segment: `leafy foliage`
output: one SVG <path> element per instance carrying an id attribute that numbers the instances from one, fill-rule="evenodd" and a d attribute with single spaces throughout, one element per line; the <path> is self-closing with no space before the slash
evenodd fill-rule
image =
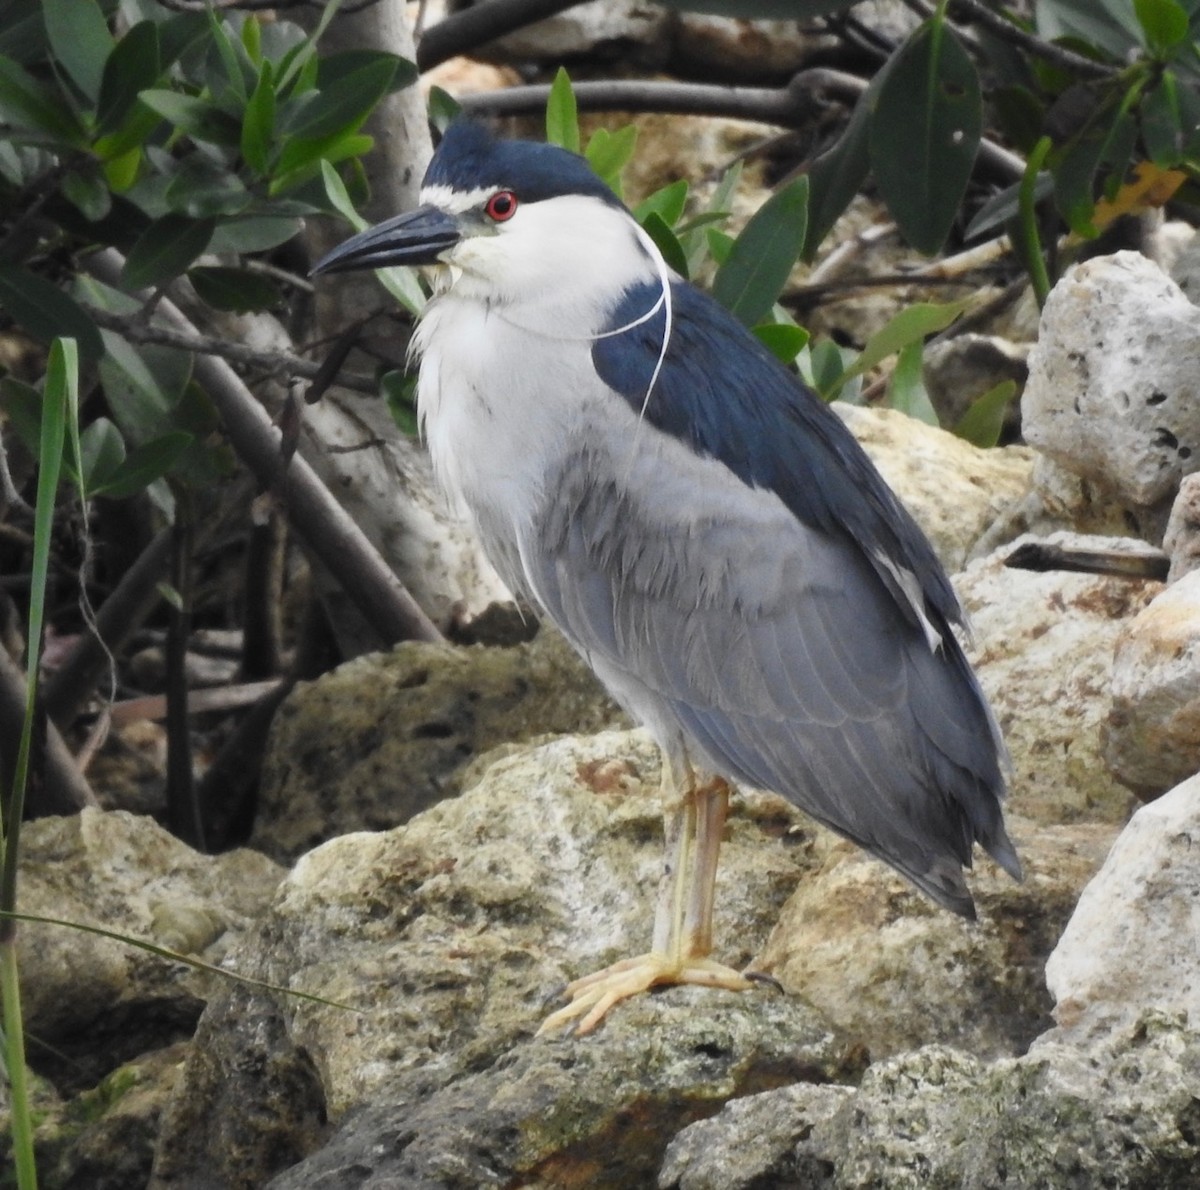
<path id="1" fill-rule="evenodd" d="M 0 308 L 31 337 L 46 344 L 62 333 L 76 338 L 83 361 L 97 367 L 107 406 L 84 431 L 89 495 L 128 496 L 166 475 L 184 483 L 217 475 L 228 463 L 200 441 L 213 425 L 202 394 L 187 382 L 191 362 L 180 350 L 136 347 L 114 331 L 100 331 L 90 309 L 129 315 L 130 300 L 91 281 L 67 285 L 44 266 L 48 257 L 86 245 L 113 246 L 126 255 L 122 283 L 127 289 L 153 291 L 187 274 L 200 301 L 218 310 L 254 311 L 279 304 L 279 287 L 235 263 L 198 264 L 205 252 L 248 254 L 272 250 L 298 232 L 303 216 L 334 210 L 321 171 L 338 162 L 358 185 L 357 158 L 372 146 L 361 125 L 383 95 L 416 79 L 415 66 L 391 54 L 360 50 L 321 58 L 316 41 L 335 10 L 332 4 L 311 36 L 285 20 L 264 23 L 254 15 L 174 12 L 149 0 L 130 7 L 134 17 L 117 36 L 98 0 L 46 0 L 35 22 L 20 5 L 0 10 L 0 192 L 13 228 L 0 244 Z M 0 405 L 19 425 L 28 423 L 29 390 L 8 381 L 0 392 Z M 170 495 L 162 488 L 158 503 L 169 509 Z"/>

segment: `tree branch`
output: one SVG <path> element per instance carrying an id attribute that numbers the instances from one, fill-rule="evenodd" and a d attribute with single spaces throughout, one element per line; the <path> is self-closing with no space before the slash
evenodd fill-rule
<path id="1" fill-rule="evenodd" d="M 230 340 L 203 334 L 193 328 L 189 331 L 142 322 L 139 315 L 122 315 L 89 305 L 88 314 L 98 326 L 116 332 L 134 344 L 156 344 L 220 358 L 243 366 L 257 368 L 280 378 L 299 376 L 310 380 L 315 378 L 321 369 L 320 363 L 285 353 L 260 351 Z M 346 388 L 371 396 L 379 395 L 379 385 L 372 379 L 358 375 L 338 374 L 337 383 Z"/>
<path id="2" fill-rule="evenodd" d="M 238 455 L 264 488 L 278 492 L 292 528 L 333 575 L 338 576 L 342 589 L 382 639 L 390 643 L 410 639 L 441 641 L 441 633 L 417 604 L 356 523 L 333 498 L 303 457 L 285 461 L 280 448 L 281 436 L 264 409 L 223 357 L 198 352 L 195 357 L 194 374 L 217 408 L 225 431 Z M 114 249 L 106 249 L 89 257 L 84 266 L 106 284 L 118 285 L 123 259 Z M 167 324 L 166 328 L 194 340 L 199 334 L 179 308 L 165 298 L 157 306 L 157 316 Z"/>
<path id="3" fill-rule="evenodd" d="M 826 68 L 812 68 L 799 72 L 783 88 L 752 88 L 670 82 L 628 80 L 576 83 L 573 88 L 580 111 L 629 111 L 722 116 L 795 127 L 802 125 L 832 100 L 853 106 L 869 84 L 855 75 Z M 460 101 L 466 112 L 501 116 L 538 114 L 544 109 L 550 92 L 547 85 L 529 85 L 465 96 Z M 985 137 L 979 144 L 979 163 L 1006 181 L 1017 181 L 1024 175 L 1024 159 Z"/>
<path id="4" fill-rule="evenodd" d="M 431 27 L 421 38 L 417 50 L 417 66 L 423 72 L 455 56 L 466 53 L 518 29 L 580 4 L 584 0 L 486 0 L 451 16 Z"/>

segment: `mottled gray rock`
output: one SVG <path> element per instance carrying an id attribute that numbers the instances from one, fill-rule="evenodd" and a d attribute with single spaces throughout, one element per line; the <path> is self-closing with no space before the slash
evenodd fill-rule
<path id="1" fill-rule="evenodd" d="M 1013 343 L 997 336 L 974 333 L 965 333 L 931 345 L 924 351 L 923 370 L 926 389 L 941 424 L 946 427 L 955 427 L 976 400 L 996 386 L 1010 380 L 1016 383 L 1017 389 L 1008 407 L 1005 420 L 1007 428 L 1015 432 L 1020 422 L 1020 393 L 1028 374 L 1029 345 Z"/>
<path id="2" fill-rule="evenodd" d="M 1163 548 L 1170 557 L 1170 569 L 1167 583 L 1174 583 L 1188 573 L 1200 568 L 1200 474 L 1184 477 L 1171 509 L 1163 542 Z"/>
<path id="3" fill-rule="evenodd" d="M 122 933 L 217 964 L 269 902 L 283 872 L 267 858 L 247 849 L 210 857 L 197 853 L 149 819 L 123 812 L 87 809 L 75 817 L 38 819 L 25 825 L 21 839 L 20 908 L 25 912 Z M 53 925 L 24 922 L 17 933 L 26 1026 L 42 1043 L 35 1056 L 36 1064 L 62 1087 L 88 1088 L 122 1062 L 155 1047 L 190 1035 L 215 978 L 110 938 Z"/>
<path id="4" fill-rule="evenodd" d="M 732 1100 L 715 1116 L 683 1128 L 669 1145 L 657 1178 L 660 1190 L 764 1190 L 771 1186 L 811 1187 L 820 1185 L 834 1172 L 826 1160 L 798 1155 L 797 1148 L 811 1133 L 816 1124 L 831 1117 L 854 1092 L 851 1087 L 814 1085 L 801 1083 Z"/>
<path id="5" fill-rule="evenodd" d="M 1039 339 L 1029 359 L 1030 374 L 1022 404 L 1025 440 L 1074 472 L 1115 493 L 1127 505 L 1145 512 L 1165 511 L 1182 477 L 1200 465 L 1200 377 L 1192 364 L 1200 347 L 1200 313 L 1162 269 L 1138 253 L 1123 252 L 1086 261 L 1069 269 L 1051 293 L 1044 308 Z"/>
<path id="6" fill-rule="evenodd" d="M 1197 965 L 1197 941 L 1200 937 L 1200 866 L 1196 862 L 1196 840 L 1200 838 L 1200 777 L 1193 777 L 1136 813 L 1117 840 L 1103 866 L 1087 888 L 1061 940 L 1047 964 L 1047 982 L 1056 1001 L 1055 1014 L 1061 1036 L 1072 1038 L 1127 1027 L 1148 1009 L 1186 1016 L 1193 1022 L 1200 1022 L 1200 969 Z"/>
<path id="7" fill-rule="evenodd" d="M 862 408 L 838 402 L 831 407 L 840 414 L 885 478 L 931 540 L 944 566 L 952 573 L 961 568 L 984 533 L 1028 492 L 1033 461 L 1033 453 L 1022 447 L 981 450 L 947 432 L 892 410 Z"/>
<path id="8" fill-rule="evenodd" d="M 593 1037 L 576 1040 L 541 1040 L 516 1047 L 489 1068 L 442 1087 L 427 1074 L 407 1077 L 381 1101 L 350 1117 L 320 1152 L 269 1182 L 270 1190 L 298 1190 L 400 1187 L 411 1190 L 440 1187 L 527 1186 L 620 1190 L 652 1184 L 668 1141 L 682 1127 L 717 1110 L 725 1101 L 798 1079 L 819 1079 L 845 1072 L 836 1038 L 803 1003 L 778 996 L 721 1004 L 694 991 L 688 996 L 641 997 Z"/>
<path id="9" fill-rule="evenodd" d="M 813 1190 L 999 1190 L 1003 1187 L 1044 1190 L 1192 1190 L 1196 1185 L 1200 1146 L 1200 1035 L 1177 1019 L 1152 1014 L 1093 1050 L 1054 1042 L 1039 1044 L 1026 1056 L 989 1065 L 962 1051 L 934 1045 L 870 1066 L 856 1091 L 830 1087 L 779 1090 L 727 1105 L 714 1119 L 688 1127 L 670 1146 L 659 1179 L 660 1190 L 755 1190 L 793 1186 Z M 745 1145 L 752 1179 L 730 1154 Z"/>
<path id="10" fill-rule="evenodd" d="M 252 845 L 279 860 L 290 860 L 337 834 L 393 827 L 459 790 L 464 767 L 475 757 L 493 747 L 547 733 L 598 730 L 627 722 L 587 668 L 556 631 L 545 625 L 531 642 L 507 648 L 477 646 L 458 648 L 412 642 L 350 661 L 313 682 L 299 684 L 276 714 L 265 760 Z"/>
<path id="11" fill-rule="evenodd" d="M 183 1042 L 147 1053 L 111 1072 L 96 1086 L 69 1100 L 52 1105 L 34 1101 L 37 1124 L 35 1143 L 40 1179 L 43 1190 L 128 1190 L 148 1184 L 161 1116 L 180 1074 L 188 1043 Z M 0 1128 L 0 1151 L 4 1151 L 8 1141 L 6 1121 Z"/>
<path id="12" fill-rule="evenodd" d="M 1112 672 L 1112 706 L 1103 728 L 1104 757 L 1114 776 L 1145 800 L 1155 798 L 1200 769 L 1200 571 L 1192 571 L 1157 595 L 1125 628 L 1117 640 Z"/>
<path id="13" fill-rule="evenodd" d="M 813 828 L 805 847 L 820 858 L 819 870 L 806 876 L 786 904 L 761 956 L 760 967 L 779 979 L 786 990 L 804 998 L 877 1059 L 939 1041 L 987 1058 L 1022 1053 L 1051 1023 L 1052 999 L 1045 988 L 1044 966 L 1084 888 L 1101 864 L 1117 831 L 1110 823 L 1041 826 L 1009 815 L 1009 826 L 1026 875 L 1019 885 L 983 855 L 969 880 L 980 918 L 970 923 L 936 908 L 901 878 L 850 844 Z"/>
<path id="14" fill-rule="evenodd" d="M 663 7 L 640 0 L 591 0 L 524 27 L 486 46 L 479 56 L 512 63 L 543 62 L 559 63 L 562 59 L 586 53 L 602 53 L 623 50 L 625 57 L 640 61 L 662 60 L 666 54 L 673 21 L 672 14 Z"/>
<path id="15" fill-rule="evenodd" d="M 274 906 L 255 937 L 230 960 L 241 973 L 350 1005 L 335 1008 L 235 986 L 209 1006 L 169 1119 L 156 1170 L 159 1186 L 195 1186 L 191 1171 L 216 1163 L 214 1177 L 228 1187 L 255 1185 L 312 1149 L 319 1139 L 316 1123 L 383 1096 L 397 1077 L 421 1068 L 435 1072 L 439 1085 L 487 1067 L 531 1035 L 547 1012 L 546 995 L 569 979 L 647 948 L 661 859 L 658 751 L 642 733 L 608 733 L 516 750 L 488 766 L 473 786 L 388 833 L 344 835 L 305 855 L 282 884 Z M 787 834 L 793 818 L 775 797 L 755 793 L 737 799 L 722 852 L 715 922 L 717 955 L 738 968 L 750 963 L 809 861 Z M 766 987 L 740 997 L 710 992 L 705 1013 L 754 1013 L 779 994 Z M 694 989 L 668 989 L 662 1002 L 696 1004 Z M 655 1039 L 647 1057 L 673 1042 Z"/>
<path id="16" fill-rule="evenodd" d="M 972 622 L 976 644 L 970 653 L 1012 755 L 1011 811 L 1042 824 L 1084 821 L 1125 822 L 1133 803 L 1131 795 L 1108 771 L 1102 756 L 1101 727 L 1109 711 L 1112 655 L 1123 626 L 1141 611 L 1162 586 L 1155 582 L 1061 572 L 1039 573 L 1006 568 L 1007 549 L 971 564 L 954 582 Z"/>

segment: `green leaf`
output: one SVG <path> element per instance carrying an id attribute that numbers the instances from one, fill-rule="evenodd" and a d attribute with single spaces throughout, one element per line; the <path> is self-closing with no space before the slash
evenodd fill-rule
<path id="1" fill-rule="evenodd" d="M 37 389 L 6 375 L 0 381 L 0 410 L 29 453 L 36 458 L 39 444 L 42 408 L 42 395 Z"/>
<path id="2" fill-rule="evenodd" d="M 775 194 L 757 211 L 737 238 L 727 260 L 719 268 L 713 283 L 713 296 L 747 326 L 753 326 L 771 309 L 785 285 L 804 243 L 807 222 L 808 178 L 800 177 Z"/>
<path id="3" fill-rule="evenodd" d="M 679 222 L 686 205 L 688 194 L 688 182 L 681 179 L 667 185 L 654 192 L 635 208 L 633 212 L 635 219 L 644 225 L 651 213 L 658 214 L 669 227 L 673 227 Z"/>
<path id="4" fill-rule="evenodd" d="M 688 274 L 688 263 L 683 249 L 671 228 L 658 213 L 652 211 L 643 224 L 643 229 L 655 243 L 668 266 L 686 278 Z"/>
<path id="5" fill-rule="evenodd" d="M 246 75 L 250 74 L 253 79 L 257 79 L 257 71 L 254 67 L 239 40 L 231 37 L 227 23 L 219 17 L 213 6 L 207 9 L 212 44 L 221 63 L 228 89 L 239 105 L 244 105 L 248 98 L 249 86 Z M 219 88 L 213 86 L 214 92 Z"/>
<path id="6" fill-rule="evenodd" d="M 98 330 L 84 309 L 68 295 L 40 276 L 18 265 L 0 263 L 0 304 L 19 325 L 38 341 L 49 345 L 58 336 L 69 336 L 75 339 L 85 360 L 94 360 L 103 354 L 103 344 Z"/>
<path id="7" fill-rule="evenodd" d="M 1002 432 L 1008 408 L 1017 391 L 1016 381 L 1010 380 L 1002 381 L 973 402 L 952 431 L 955 435 L 981 448 L 989 448 L 996 445 Z"/>
<path id="8" fill-rule="evenodd" d="M 126 288 L 137 290 L 162 284 L 183 273 L 196 258 L 207 249 L 215 227 L 215 219 L 194 219 L 183 215 L 169 214 L 152 222 L 131 248 L 122 271 L 122 283 Z"/>
<path id="9" fill-rule="evenodd" d="M 104 14 L 95 0 L 43 0 L 41 5 L 49 42 L 56 62 L 63 67 L 72 80 L 87 99 L 94 102 L 100 93 L 105 63 L 115 45 Z"/>
<path id="10" fill-rule="evenodd" d="M 1187 39 L 1189 28 L 1189 13 L 1175 0 L 1133 0 L 1133 7 L 1144 38 L 1144 44 L 1153 57 L 1164 60 Z"/>
<path id="11" fill-rule="evenodd" d="M 79 170 L 72 170 L 63 178 L 62 187 L 63 193 L 84 215 L 91 223 L 106 218 L 111 209 L 112 201 L 110 190 L 96 170 L 85 165 Z"/>
<path id="12" fill-rule="evenodd" d="M 372 137 L 351 132 L 339 132 L 327 137 L 314 140 L 297 138 L 288 139 L 275 167 L 270 192 L 273 196 L 314 174 L 318 163 L 323 161 L 332 163 L 350 157 L 358 156 L 368 151 L 374 144 Z"/>
<path id="13" fill-rule="evenodd" d="M 917 341 L 907 345 L 899 352 L 896 364 L 888 382 L 888 403 L 891 408 L 904 413 L 928 425 L 939 426 L 939 420 L 923 383 L 923 342 Z"/>
<path id="14" fill-rule="evenodd" d="M 342 180 L 335 169 L 329 163 L 322 163 L 321 172 L 327 195 L 334 209 L 348 221 L 357 233 L 369 226 L 367 220 L 357 212 Z"/>
<path id="15" fill-rule="evenodd" d="M 915 343 L 922 342 L 928 335 L 937 333 L 949 326 L 968 306 L 969 298 L 945 304 L 918 303 L 902 310 L 868 340 L 862 352 L 845 373 L 844 379 L 867 372 L 888 357 Z"/>
<path id="16" fill-rule="evenodd" d="M 247 105 L 243 118 L 240 145 L 242 156 L 250 167 L 261 174 L 266 172 L 270 153 L 274 139 L 276 96 L 271 63 L 263 61 L 258 81 Z"/>
<path id="17" fill-rule="evenodd" d="M 80 436 L 80 448 L 82 467 L 82 484 L 84 492 L 90 497 L 124 462 L 126 455 L 124 440 L 117 426 L 108 418 L 100 417 L 84 429 Z"/>
<path id="18" fill-rule="evenodd" d="M 172 431 L 134 448 L 127 456 L 105 479 L 89 489 L 90 495 L 119 499 L 134 496 L 145 490 L 150 484 L 168 474 L 184 457 L 195 442 L 193 435 L 182 431 Z"/>
<path id="19" fill-rule="evenodd" d="M 162 73 L 158 25 L 150 19 L 135 24 L 115 45 L 104 63 L 97 108 L 97 135 L 105 135 L 115 131 L 139 101 L 139 92 L 153 87 Z"/>
<path id="20" fill-rule="evenodd" d="M 844 131 L 834 146 L 815 160 L 808 172 L 810 187 L 809 213 L 803 255 L 805 261 L 811 261 L 827 235 L 863 185 L 870 169 L 869 143 L 870 114 L 874 104 L 879 80 L 878 76 L 860 98 Z"/>
<path id="21" fill-rule="evenodd" d="M 978 76 L 972 62 L 951 30 L 936 18 L 922 25 L 893 57 L 883 71 L 870 122 L 869 151 L 873 172 L 883 199 L 907 240 L 920 251 L 931 255 L 941 249 L 957 215 L 973 168 L 982 129 L 982 99 Z"/>
<path id="22" fill-rule="evenodd" d="M 636 125 L 629 124 L 612 133 L 603 128 L 598 129 L 589 140 L 585 154 L 594 171 L 620 197 L 622 193 L 621 175 L 635 153 L 638 133 Z"/>
<path id="23" fill-rule="evenodd" d="M 1140 112 L 1141 134 L 1150 160 L 1161 169 L 1168 169 L 1200 154 L 1200 94 L 1196 87 L 1180 80 L 1172 70 L 1164 70 L 1158 84 L 1144 96 Z"/>
<path id="24" fill-rule="evenodd" d="M 317 88 L 324 91 L 336 82 L 353 77 L 361 77 L 361 72 L 370 67 L 390 65 L 393 70 L 389 90 L 394 91 L 414 83 L 419 76 L 415 64 L 406 58 L 383 51 L 363 49 L 355 49 L 317 59 L 318 73 L 314 83 Z"/>
<path id="25" fill-rule="evenodd" d="M 240 147 L 241 124 L 210 101 L 168 90 L 151 88 L 140 92 L 141 101 L 180 130 L 198 140 L 229 147 Z"/>
<path id="26" fill-rule="evenodd" d="M 0 56 L 0 121 L 11 123 L 17 127 L 43 133 L 53 140 L 81 148 L 86 138 L 73 111 L 67 103 L 30 75 L 13 60 Z"/>
<path id="27" fill-rule="evenodd" d="M 546 138 L 549 143 L 557 145 L 577 154 L 580 150 L 580 134 L 576 101 L 569 77 L 565 68 L 560 67 L 551 86 L 546 109 Z"/>
<path id="28" fill-rule="evenodd" d="M 382 97 L 389 92 L 402 59 L 391 55 L 375 56 L 365 65 L 339 78 L 320 90 L 313 102 L 305 107 L 296 120 L 285 130 L 290 137 L 312 140 L 341 135 L 356 130 Z"/>
<path id="29" fill-rule="evenodd" d="M 279 304 L 281 295 L 277 286 L 269 279 L 260 274 L 237 268 L 201 266 L 189 269 L 188 277 L 202 301 L 216 309 L 237 312 L 247 312 L 269 309 Z"/>
<path id="30" fill-rule="evenodd" d="M 705 244 L 714 263 L 719 267 L 727 261 L 733 249 L 735 241 L 731 235 L 717 228 L 708 228 L 705 234 Z"/>
<path id="31" fill-rule="evenodd" d="M 789 323 L 763 323 L 753 327 L 753 333 L 779 361 L 790 365 L 809 342 L 809 332 L 804 328 Z"/>
<path id="32" fill-rule="evenodd" d="M 235 173 L 198 154 L 193 154 L 184 159 L 177 173 L 166 188 L 165 199 L 171 211 L 195 219 L 237 215 L 246 210 L 254 198 Z"/>
<path id="33" fill-rule="evenodd" d="M 427 103 L 429 123 L 440 133 L 444 133 L 451 123 L 461 115 L 462 107 L 449 93 L 442 88 L 435 85 L 430 87 Z"/>
<path id="34" fill-rule="evenodd" d="M 999 228 L 1019 214 L 1021 183 L 1016 183 L 994 195 L 978 210 L 964 233 L 964 238 L 969 240 L 986 232 Z M 1039 203 L 1052 196 L 1054 189 L 1053 177 L 1047 172 L 1040 172 L 1034 186 L 1034 202 Z"/>
<path id="35" fill-rule="evenodd" d="M 1091 221 L 1095 203 L 1096 177 L 1106 162 L 1127 161 L 1137 129 L 1131 114 L 1124 110 L 1113 115 L 1112 104 L 1103 107 L 1078 136 L 1051 156 L 1051 168 L 1054 178 L 1056 204 L 1073 231 L 1083 237 L 1094 237 L 1097 232 Z"/>
<path id="36" fill-rule="evenodd" d="M 826 402 L 837 399 L 852 400 L 858 396 L 854 386 L 854 379 L 846 373 L 847 359 L 853 354 L 842 348 L 832 339 L 822 339 L 800 355 L 798 362 L 802 376 Z M 842 392 L 849 384 L 850 392 Z"/>
<path id="37" fill-rule="evenodd" d="M 240 253 L 265 251 L 277 247 L 291 239 L 304 228 L 301 219 L 270 216 L 247 215 L 222 223 L 217 226 L 209 246 L 211 251 L 225 253 L 229 252 Z"/>

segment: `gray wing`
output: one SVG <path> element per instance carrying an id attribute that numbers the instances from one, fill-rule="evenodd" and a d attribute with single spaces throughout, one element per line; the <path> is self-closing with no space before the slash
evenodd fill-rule
<path id="1" fill-rule="evenodd" d="M 895 592 L 853 542 L 804 527 L 772 493 L 745 486 L 722 463 L 698 457 L 643 426 L 640 442 L 620 453 L 580 455 L 564 468 L 520 552 L 525 582 L 546 611 L 612 689 L 670 748 L 673 729 L 684 734 L 694 759 L 733 779 L 776 792 L 894 866 L 947 907 L 969 915 L 973 908 L 960 872 L 977 839 L 1011 870 L 1020 869 L 1001 822 L 998 741 L 982 696 L 956 641 L 945 625 L 938 649 L 897 605 Z"/>

